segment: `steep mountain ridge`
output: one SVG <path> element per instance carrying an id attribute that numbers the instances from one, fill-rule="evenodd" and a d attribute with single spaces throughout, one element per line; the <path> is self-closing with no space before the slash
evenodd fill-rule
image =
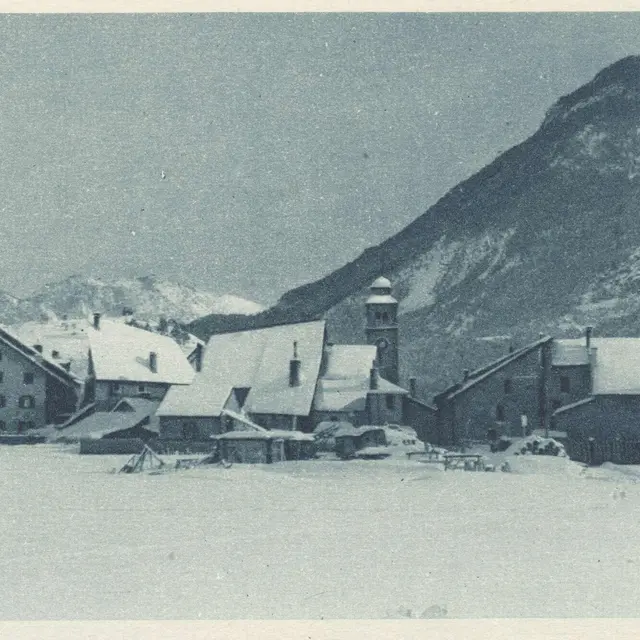
<path id="1" fill-rule="evenodd" d="M 451 190 L 405 229 L 324 278 L 284 294 L 276 306 L 251 318 L 247 326 L 327 314 L 332 339 L 339 341 L 363 340 L 362 307 L 368 284 L 381 273 L 392 279 L 401 307 L 402 375 L 418 374 L 424 393 L 431 393 L 485 359 L 505 352 L 510 342 L 519 343 L 536 337 L 540 331 L 571 335 L 594 323 L 596 331 L 638 333 L 640 324 L 640 222 L 639 218 L 640 116 L 640 57 L 634 55 L 605 68 L 590 82 L 558 100 L 548 111 L 539 131 Z M 208 317 L 192 323 L 192 330 L 200 335 L 240 327 L 242 319 Z"/>

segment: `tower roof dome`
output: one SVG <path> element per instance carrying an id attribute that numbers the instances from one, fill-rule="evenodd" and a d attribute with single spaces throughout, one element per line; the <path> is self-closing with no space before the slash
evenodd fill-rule
<path id="1" fill-rule="evenodd" d="M 391 289 L 392 286 L 390 280 L 383 276 L 379 276 L 370 286 L 371 289 Z"/>
<path id="2" fill-rule="evenodd" d="M 390 294 L 392 289 L 391 282 L 386 278 L 380 275 L 370 286 L 370 294 L 365 304 L 397 304 L 397 300 Z"/>

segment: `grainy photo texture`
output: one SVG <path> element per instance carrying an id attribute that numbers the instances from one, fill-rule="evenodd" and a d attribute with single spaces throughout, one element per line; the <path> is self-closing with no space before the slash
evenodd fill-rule
<path id="1" fill-rule="evenodd" d="M 507 618 L 636 618 L 640 559 L 635 529 L 640 509 L 640 14 L 321 14 L 125 14 L 0 15 L 0 249 L 0 505 L 0 620 L 433 620 Z"/>

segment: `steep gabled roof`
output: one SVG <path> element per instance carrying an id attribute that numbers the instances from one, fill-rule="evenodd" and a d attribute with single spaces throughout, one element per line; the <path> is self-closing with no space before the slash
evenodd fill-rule
<path id="1" fill-rule="evenodd" d="M 70 387 L 76 388 L 80 386 L 82 381 L 61 366 L 47 359 L 35 349 L 27 345 L 5 328 L 0 327 L 0 343 L 3 344 L 18 353 L 32 364 L 40 369 L 46 374 L 54 378 L 63 384 Z"/>
<path id="2" fill-rule="evenodd" d="M 110 412 L 95 412 L 72 425 L 57 432 L 57 439 L 74 440 L 85 438 L 98 438 L 121 431 L 128 430 L 138 426 L 143 426 L 149 432 L 158 433 L 157 421 L 152 418 L 160 402 L 140 398 L 122 399 Z M 123 411 L 119 408 L 124 403 L 134 410 Z"/>
<path id="3" fill-rule="evenodd" d="M 217 335 L 211 337 L 204 351 L 201 372 L 197 373 L 192 384 L 183 388 L 171 387 L 157 413 L 161 416 L 219 416 L 234 388 L 250 388 L 243 407 L 248 414 L 309 415 L 319 373 L 324 344 L 325 320 L 320 320 Z M 301 363 L 301 375 L 300 386 L 289 387 L 289 363 L 293 356 L 293 342 L 296 342 Z"/>
<path id="4" fill-rule="evenodd" d="M 508 354 L 470 373 L 467 379 L 450 387 L 434 397 L 438 399 L 445 397 L 453 398 L 463 393 L 472 388 L 482 381 L 488 378 L 512 363 L 520 359 L 553 340 L 552 336 L 544 336 L 538 340 Z"/>
<path id="5" fill-rule="evenodd" d="M 406 401 L 417 404 L 425 408 L 434 413 L 438 412 L 438 408 L 424 401 L 408 395 L 406 398 Z"/>
<path id="6" fill-rule="evenodd" d="M 189 384 L 193 379 L 195 373 L 181 347 L 170 337 L 130 326 L 121 322 L 102 319 L 99 329 L 91 328 L 87 330 L 92 363 L 97 380 L 126 381 L 145 383 Z M 152 351 L 157 357 L 157 371 L 151 371 L 149 358 Z"/>

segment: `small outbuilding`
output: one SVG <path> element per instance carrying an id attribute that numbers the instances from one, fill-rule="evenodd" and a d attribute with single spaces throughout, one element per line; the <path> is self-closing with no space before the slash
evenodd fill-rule
<path id="1" fill-rule="evenodd" d="M 221 458 L 233 463 L 240 463 L 269 464 L 286 460 L 284 439 L 280 436 L 267 431 L 230 431 L 226 433 L 214 436 Z"/>
<path id="2" fill-rule="evenodd" d="M 382 427 L 372 426 L 363 426 L 359 427 L 343 427 L 336 432 L 334 436 L 335 440 L 335 451 L 337 456 L 343 459 L 355 457 L 357 451 L 369 447 L 383 447 L 387 445 L 385 432 Z"/>

